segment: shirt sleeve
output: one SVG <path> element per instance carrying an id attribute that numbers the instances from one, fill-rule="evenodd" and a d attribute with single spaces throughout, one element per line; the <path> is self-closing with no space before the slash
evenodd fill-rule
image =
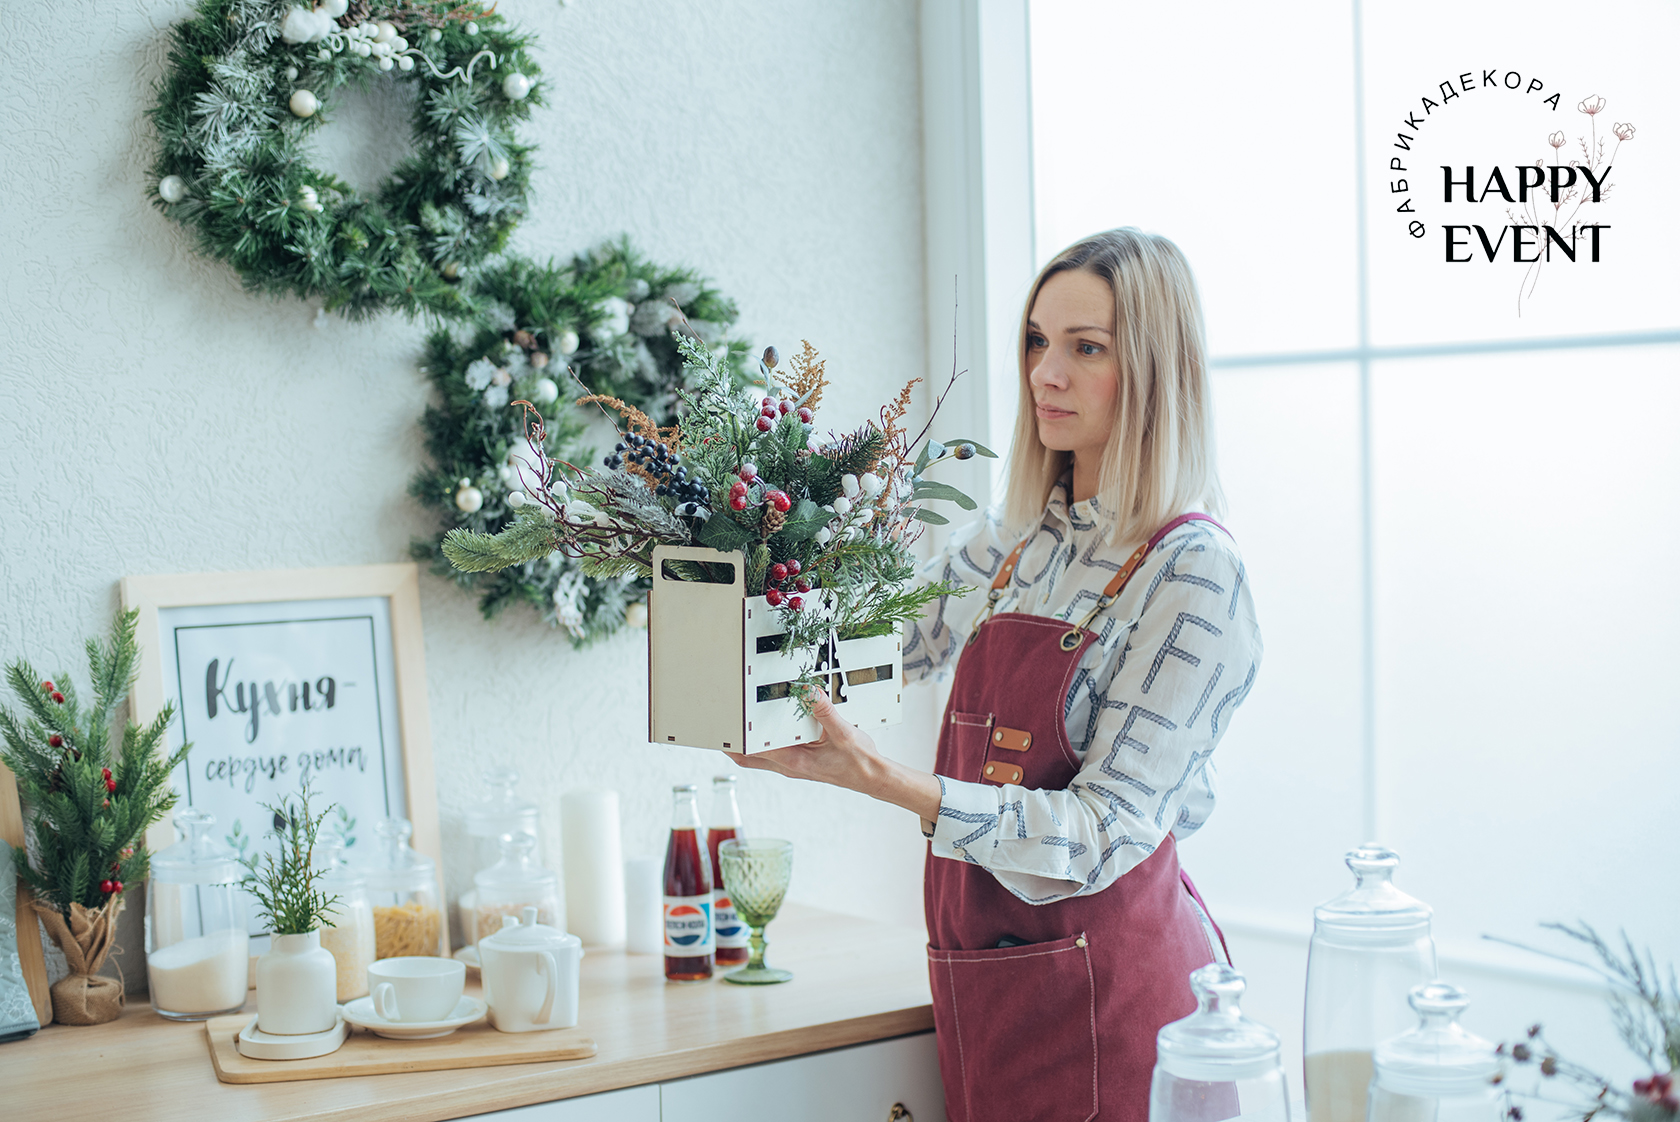
<path id="1" fill-rule="evenodd" d="M 1020 899 L 1036 905 L 1100 891 L 1147 858 L 1174 827 L 1183 801 L 1206 776 L 1205 766 L 1256 677 L 1263 648 L 1245 573 L 1236 551 L 1219 534 L 1201 533 L 1163 544 L 1164 562 L 1141 569 L 1133 579 L 1150 582 L 1135 620 L 1130 621 L 1109 681 L 1095 683 L 1091 727 L 1082 766 L 1066 790 L 1047 790 L 985 784 L 941 776 L 942 802 L 930 842 L 934 855 L 979 864 Z"/>
<path id="2" fill-rule="evenodd" d="M 947 669 L 986 604 L 986 593 L 1009 549 L 1000 547 L 1000 529 L 996 512 L 988 509 L 984 517 L 953 533 L 946 546 L 921 567 L 918 578 L 923 582 L 946 581 L 968 586 L 970 591 L 962 596 L 942 596 L 925 606 L 921 617 L 907 625 L 903 653 L 904 680 L 911 683 L 924 681 Z"/>

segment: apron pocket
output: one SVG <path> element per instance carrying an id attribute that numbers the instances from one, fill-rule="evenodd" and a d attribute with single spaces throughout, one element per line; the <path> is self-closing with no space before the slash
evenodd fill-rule
<path id="1" fill-rule="evenodd" d="M 1095 986 L 1084 934 L 1051 942 L 981 950 L 929 950 L 931 984 L 947 1113 L 953 1122 L 1085 1122 L 1098 1112 Z"/>

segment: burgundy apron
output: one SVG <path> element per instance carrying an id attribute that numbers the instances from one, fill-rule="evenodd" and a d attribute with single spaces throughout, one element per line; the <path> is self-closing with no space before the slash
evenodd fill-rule
<path id="1" fill-rule="evenodd" d="M 1187 975 L 1215 958 L 1194 891 L 1179 865 L 1170 832 L 1150 856 L 1101 892 L 1034 906 L 1017 898 L 980 865 L 927 855 L 925 898 L 934 1011 L 947 1117 L 953 1122 L 1146 1122 L 1157 1030 L 1196 1009 Z M 1185 515 L 1168 524 L 1125 563 L 1088 617 L 1078 624 L 1015 612 L 983 618 L 959 659 L 939 742 L 936 772 L 955 780 L 1065 790 L 1082 767 L 1065 733 L 1064 706 L 1077 665 L 1096 636 L 1087 628 L 1097 613 L 1111 604 L 1137 565 L 1174 527 L 1206 515 Z M 1015 569 L 1024 541 L 1000 568 L 989 599 L 995 606 Z M 1233 1095 L 1227 1110 L 1214 1103 L 1209 1119 L 1236 1114 Z"/>

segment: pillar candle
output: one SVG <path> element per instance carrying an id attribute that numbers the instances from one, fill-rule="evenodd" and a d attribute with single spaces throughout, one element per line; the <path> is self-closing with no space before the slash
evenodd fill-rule
<path id="1" fill-rule="evenodd" d="M 626 923 L 622 846 L 617 791 L 581 789 L 562 794 L 562 830 L 568 929 L 586 945 L 613 947 L 625 945 Z"/>
<path id="2" fill-rule="evenodd" d="M 629 859 L 624 863 L 624 877 L 626 906 L 627 948 L 632 953 L 661 954 L 663 950 L 663 860 L 658 857 L 649 856 Z"/>

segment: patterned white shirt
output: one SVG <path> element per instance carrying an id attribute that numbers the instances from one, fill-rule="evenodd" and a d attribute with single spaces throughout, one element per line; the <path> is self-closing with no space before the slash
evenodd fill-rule
<path id="1" fill-rule="evenodd" d="M 1262 655 L 1262 643 L 1243 563 L 1232 539 L 1206 521 L 1176 527 L 1139 565 L 1122 593 L 1092 624 L 1097 633 L 1075 673 L 1065 713 L 1069 741 L 1083 766 L 1065 790 L 1047 790 L 966 782 L 939 775 L 943 801 L 930 838 L 934 855 L 982 865 L 1020 899 L 1037 905 L 1102 890 L 1151 854 L 1169 831 L 1182 840 L 1206 821 L 1215 803 L 1214 749 L 1252 686 Z M 1055 490 L 997 608 L 1065 620 L 1084 617 L 1137 542 L 1117 548 L 1106 542 L 1111 524 L 1094 498 L 1069 505 L 1065 479 Z M 985 518 L 955 533 L 943 552 L 924 566 L 923 576 L 973 585 L 975 592 L 936 601 L 906 631 L 903 668 L 912 682 L 950 668 L 983 610 L 997 569 L 1020 539 L 1005 535 L 992 511 Z"/>

